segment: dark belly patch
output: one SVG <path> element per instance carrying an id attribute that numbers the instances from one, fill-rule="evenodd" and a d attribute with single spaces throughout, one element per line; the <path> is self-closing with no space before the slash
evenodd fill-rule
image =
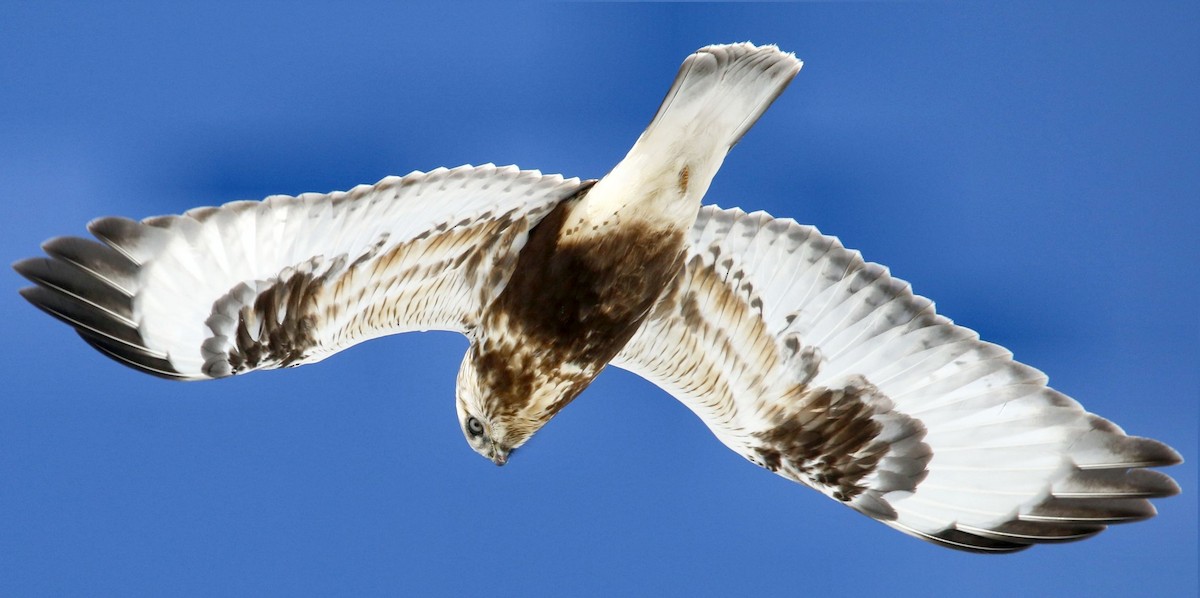
<path id="1" fill-rule="evenodd" d="M 644 224 L 623 225 L 616 233 L 590 239 L 564 241 L 560 238 L 564 221 L 575 201 L 561 204 L 532 230 L 507 286 L 485 315 L 482 353 L 526 354 L 520 365 L 496 359 L 481 359 L 481 375 L 498 383 L 492 388 L 513 402 L 524 403 L 532 389 L 510 387 L 503 384 L 529 378 L 516 372 L 498 371 L 538 364 L 547 368 L 569 363 L 598 372 L 630 339 L 663 292 L 681 269 L 684 246 L 683 231 L 660 230 Z M 505 328 L 519 336 L 522 347 L 489 346 L 502 340 L 488 337 L 487 332 Z M 591 381 L 589 375 L 578 390 Z M 570 392 L 563 404 L 575 397 Z"/>

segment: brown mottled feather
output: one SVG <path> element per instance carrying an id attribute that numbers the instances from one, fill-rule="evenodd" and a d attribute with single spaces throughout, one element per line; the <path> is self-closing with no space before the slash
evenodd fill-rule
<path id="1" fill-rule="evenodd" d="M 983 552 L 1009 552 L 1043 542 L 1060 542 L 1091 536 L 1108 525 L 1153 516 L 1148 498 L 1172 495 L 1179 489 L 1167 476 L 1137 468 L 1175 464 L 1180 457 L 1160 442 L 1128 436 L 1104 419 L 1087 413 L 1074 401 L 1046 387 L 1044 374 L 1011 360 L 1010 353 L 935 314 L 929 300 L 913 295 L 907 285 L 814 229 L 760 214 L 704 207 L 692 231 L 684 271 L 638 333 L 612 362 L 661 386 L 700 416 L 722 442 L 756 464 L 808 485 L 906 533 L 954 548 Z"/>
<path id="2" fill-rule="evenodd" d="M 629 340 L 658 299 L 664 285 L 677 274 L 684 246 L 682 233 L 639 224 L 625 226 L 608 236 L 580 239 L 568 235 L 563 224 L 582 196 L 561 204 L 532 229 L 505 288 L 484 315 L 477 346 L 473 348 L 481 384 L 485 387 L 494 413 L 512 414 L 525 411 L 530 402 L 538 399 L 538 385 L 561 386 L 564 390 L 538 411 L 549 418 L 577 396 Z"/>

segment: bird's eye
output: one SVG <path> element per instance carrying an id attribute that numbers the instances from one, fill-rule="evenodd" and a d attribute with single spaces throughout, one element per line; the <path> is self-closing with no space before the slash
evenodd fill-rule
<path id="1" fill-rule="evenodd" d="M 467 430 L 472 436 L 477 437 L 482 435 L 484 431 L 484 428 L 481 422 L 475 417 L 472 416 L 467 419 L 466 426 Z"/>

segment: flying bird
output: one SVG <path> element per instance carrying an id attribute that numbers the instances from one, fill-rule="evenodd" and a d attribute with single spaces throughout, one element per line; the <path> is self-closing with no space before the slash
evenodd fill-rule
<path id="1" fill-rule="evenodd" d="M 47 256 L 19 261 L 13 267 L 36 285 L 20 291 L 34 305 L 71 326 L 93 347 L 125 365 L 171 380 L 203 380 L 313 363 L 363 340 L 413 330 L 454 330 L 470 339 L 456 382 L 455 404 L 462 431 L 473 450 L 500 465 L 610 365 L 639 374 L 679 400 L 705 422 L 719 441 L 754 464 L 813 489 L 907 534 L 957 549 L 996 553 L 1093 536 L 1110 524 L 1151 518 L 1156 512 L 1148 500 L 1180 491 L 1172 478 L 1148 468 L 1181 463 L 1178 453 L 1158 441 L 1131 436 L 1047 385 L 1047 376 L 940 315 L 905 282 L 815 228 L 787 219 L 700 204 L 725 156 L 800 71 L 802 62 L 774 47 L 744 43 L 704 47 L 687 58 L 653 119 L 624 158 L 598 181 L 488 165 L 417 172 L 340 192 L 271 197 L 144 219 L 99 218 L 87 226 L 98 241 L 62 236 L 42 244 Z"/>

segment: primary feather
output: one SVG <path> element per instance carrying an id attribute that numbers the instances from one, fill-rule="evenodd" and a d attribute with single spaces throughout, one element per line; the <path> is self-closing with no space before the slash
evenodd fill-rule
<path id="1" fill-rule="evenodd" d="M 1098 533 L 1108 524 L 1147 518 L 1155 513 L 1146 498 L 1174 495 L 1179 489 L 1167 476 L 1141 468 L 1179 463 L 1178 453 L 1155 441 L 1130 436 L 1049 387 L 1043 373 L 1013 360 L 1009 352 L 935 313 L 932 302 L 911 293 L 910 286 L 814 228 L 766 215 L 704 206 L 690 235 L 686 268 L 667 297 L 612 363 L 653 381 L 693 410 L 723 443 L 756 464 L 814 488 L 904 532 L 953 547 L 981 551 L 1013 551 L 1035 543 L 1077 539 Z"/>
<path id="2" fill-rule="evenodd" d="M 140 222 L 119 218 L 101 218 L 88 226 L 101 243 L 75 238 L 54 238 L 43 246 L 51 258 L 32 258 L 13 265 L 17 271 L 39 285 L 21 291 L 32 303 L 74 327 L 87 341 L 115 359 L 152 374 L 179 379 L 218 378 L 245 371 L 311 363 L 368 338 L 413 330 L 469 330 L 481 309 L 503 286 L 529 229 L 554 206 L 580 189 L 581 181 L 509 167 L 481 166 L 418 172 L 341 192 L 270 197 L 261 202 L 235 202 L 216 208 L 197 208 L 179 216 L 149 218 Z"/>

